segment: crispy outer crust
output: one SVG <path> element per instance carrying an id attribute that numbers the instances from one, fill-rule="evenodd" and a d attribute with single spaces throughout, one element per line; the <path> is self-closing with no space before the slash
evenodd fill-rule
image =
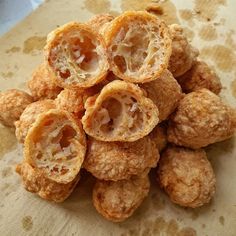
<path id="1" fill-rule="evenodd" d="M 127 180 L 115 181 L 117 182 L 97 180 L 93 190 L 93 203 L 97 211 L 104 217 L 108 220 L 115 222 L 119 222 L 123 221 L 132 215 L 136 209 L 140 206 L 144 199 L 148 194 L 150 188 L 150 184 L 149 180 L 148 175 L 138 177 Z"/>
<path id="2" fill-rule="evenodd" d="M 107 47 L 109 52 L 110 62 L 110 67 L 114 74 L 126 81 L 138 83 L 143 83 L 151 81 L 160 76 L 164 70 L 168 68 L 168 63 L 171 53 L 171 39 L 168 28 L 163 21 L 162 21 L 155 16 L 145 11 L 127 11 L 119 16 L 109 23 L 108 27 L 105 28 L 104 36 Z M 157 41 L 155 42 L 162 44 L 160 47 L 163 51 L 163 53 L 159 59 L 160 64 L 156 67 L 150 66 L 151 62 L 147 67 L 135 74 L 135 76 L 131 76 L 126 73 L 123 73 L 118 67 L 114 61 L 113 54 L 114 54 L 113 49 L 114 43 L 120 44 L 121 38 L 123 41 L 121 31 L 126 28 L 131 28 L 131 25 L 136 31 L 144 26 L 150 27 L 149 31 L 154 30 L 154 27 L 158 28 L 158 34 L 156 31 L 155 33 Z M 138 47 L 137 43 L 133 43 L 134 46 Z M 147 33 L 144 34 L 143 37 L 145 37 Z M 144 48 L 145 52 L 148 48 Z M 142 37 L 141 35 L 136 37 Z M 127 57 L 133 57 L 132 56 Z"/>
<path id="3" fill-rule="evenodd" d="M 15 129 L 15 131 L 16 137 L 20 143 L 24 143 L 24 141 L 27 135 L 28 131 L 32 126 L 36 120 L 39 114 L 40 115 L 42 113 L 55 108 L 55 105 L 53 100 L 47 99 L 45 100 L 43 100 L 32 103 L 27 106 L 21 115 L 19 120 L 15 122 L 16 131 Z"/>
<path id="4" fill-rule="evenodd" d="M 83 128 L 87 134 L 98 140 L 105 141 L 120 141 L 133 142 L 149 134 L 153 128 L 157 125 L 159 112 L 154 103 L 149 99 L 145 97 L 142 90 L 134 84 L 123 81 L 115 80 L 106 85 L 102 90 L 99 95 L 92 97 L 87 100 L 85 105 L 86 111 L 82 119 Z M 115 99 L 118 104 L 111 104 L 107 107 L 105 107 L 104 102 L 110 99 Z M 124 96 L 129 96 L 129 102 L 131 103 L 129 106 L 125 103 L 127 100 Z M 105 131 L 101 130 L 104 126 L 112 130 Z M 121 107 L 119 111 L 117 106 Z M 110 112 L 106 109 L 112 110 Z M 113 114 L 115 118 L 113 120 Z M 113 121 L 110 126 L 110 122 Z M 115 113 L 119 112 L 119 114 Z"/>
<path id="5" fill-rule="evenodd" d="M 213 196 L 215 192 L 215 176 L 211 165 L 207 158 L 205 151 L 203 149 L 193 150 L 185 148 L 175 147 L 168 147 L 161 156 L 158 168 L 158 181 L 160 185 L 166 192 L 174 203 L 181 205 L 181 206 L 194 208 L 199 207 L 209 202 Z"/>
<path id="6" fill-rule="evenodd" d="M 147 93 L 147 97 L 151 99 L 155 104 L 158 108 L 159 112 L 159 122 L 160 122 L 167 119 L 171 113 L 175 110 L 183 96 L 182 91 L 180 86 L 171 73 L 167 70 L 163 72 L 163 73 L 160 77 L 153 81 L 140 85 Z"/>
<path id="7" fill-rule="evenodd" d="M 100 82 L 104 79 L 108 72 L 109 66 L 107 53 L 104 41 L 102 37 L 93 29 L 89 25 L 76 22 L 70 22 L 58 28 L 50 33 L 47 38 L 47 43 L 44 49 L 45 53 L 45 60 L 47 63 L 49 68 L 55 75 L 55 81 L 58 86 L 65 88 L 87 88 L 92 86 Z M 70 34 L 75 33 L 85 34 L 86 33 L 92 40 L 96 41 L 97 46 L 99 47 L 99 52 L 100 62 L 96 69 L 100 70 L 94 74 L 87 72 L 91 74 L 86 79 L 79 77 L 79 73 L 73 73 L 73 78 L 71 82 L 68 82 L 68 78 L 66 79 L 62 78 L 52 63 L 53 55 L 56 51 L 57 47 L 62 40 L 66 39 L 66 37 L 70 38 Z M 74 63 L 76 63 L 74 59 L 73 60 L 71 56 L 70 60 Z M 70 71 L 70 75 L 73 72 L 66 67 Z M 68 59 L 68 55 L 64 55 L 67 57 L 66 60 Z M 73 67 L 69 69 L 73 69 L 76 67 L 72 66 Z M 59 65 L 60 69 L 62 67 Z M 92 55 L 92 52 L 89 53 Z M 57 55 L 54 56 L 57 58 Z"/>
<path id="8" fill-rule="evenodd" d="M 174 24 L 173 24 L 169 26 L 169 27 L 172 39 L 172 53 L 170 58 L 169 65 L 168 69 L 171 71 L 174 76 L 174 77 L 178 77 L 182 75 L 189 70 L 199 54 L 199 51 L 188 43 L 187 37 L 184 34 L 183 29 L 180 25 Z"/>
<path id="9" fill-rule="evenodd" d="M 34 167 L 39 169 L 43 172 L 45 177 L 56 182 L 65 184 L 70 182 L 78 175 L 85 157 L 86 149 L 86 138 L 81 124 L 79 120 L 74 118 L 71 114 L 65 111 L 53 109 L 39 115 L 37 119 L 27 134 L 24 144 L 24 160 Z"/>
<path id="10" fill-rule="evenodd" d="M 213 143 L 222 141 L 229 138 L 234 134 L 236 126 L 235 111 L 234 109 L 223 103 L 219 97 L 210 91 L 206 89 L 202 89 L 197 91 L 187 94 L 180 102 L 178 107 L 175 113 L 171 117 L 167 133 L 168 133 L 168 141 L 176 144 L 176 145 L 188 147 L 195 149 L 206 146 Z"/>
<path id="11" fill-rule="evenodd" d="M 74 189 L 80 178 L 78 175 L 73 181 L 66 184 L 61 184 L 46 178 L 42 172 L 36 168 L 33 168 L 32 166 L 25 162 L 22 163 L 17 165 L 16 170 L 17 173 L 21 176 L 24 187 L 27 191 L 38 194 L 41 198 L 51 201 L 58 202 L 62 202 L 67 198 L 68 198 Z"/>
<path id="12" fill-rule="evenodd" d="M 181 76 L 177 78 L 178 81 L 182 88 L 184 92 L 188 93 L 200 89 L 205 88 L 211 91 L 216 94 L 219 94 L 222 88 L 222 86 L 219 78 L 216 74 L 205 62 L 201 61 L 196 61 L 192 67 L 191 69 Z"/>
<path id="13" fill-rule="evenodd" d="M 28 94 L 26 92 L 15 89 L 11 89 L 3 92 L 0 92 L 0 123 L 1 123 L 6 126 L 13 127 L 14 127 L 14 122 L 17 121 L 24 110 L 29 104 L 33 102 L 33 98 Z"/>
<path id="14" fill-rule="evenodd" d="M 88 145 L 87 154 L 83 166 L 86 170 L 90 172 L 97 178 L 103 180 L 110 180 L 115 181 L 124 179 L 128 179 L 134 175 L 139 175 L 143 172 L 148 168 L 155 168 L 159 159 L 159 154 L 157 149 L 155 145 L 149 137 L 145 137 L 135 142 L 130 142 L 126 143 L 122 142 L 106 142 L 98 141 L 94 139 L 90 138 L 87 144 Z"/>
<path id="15" fill-rule="evenodd" d="M 45 63 L 40 64 L 35 70 L 32 75 L 32 77 L 28 82 L 27 84 L 32 96 L 33 97 L 35 101 L 45 99 L 55 99 L 62 89 L 62 88 L 56 85 L 55 80 L 55 75 L 49 70 L 47 64 Z"/>

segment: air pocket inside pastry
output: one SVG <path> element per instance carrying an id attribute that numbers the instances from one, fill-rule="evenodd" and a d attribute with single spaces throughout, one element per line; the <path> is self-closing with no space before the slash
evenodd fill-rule
<path id="1" fill-rule="evenodd" d="M 49 34 L 46 47 L 45 46 L 46 59 L 51 69 L 56 75 L 56 81 L 59 86 L 68 88 L 77 87 L 89 87 L 101 81 L 106 76 L 109 65 L 108 64 L 107 55 L 103 40 L 99 34 L 88 25 L 74 22 L 71 22 L 57 29 Z"/>
<path id="2" fill-rule="evenodd" d="M 71 115 L 68 112 L 54 109 L 40 115 L 29 131 L 25 141 L 24 153 L 26 161 L 33 166 L 43 171 L 45 177 L 59 183 L 67 183 L 73 180 L 80 170 L 81 166 L 83 162 L 86 150 L 86 139 L 80 122 Z"/>
<path id="3" fill-rule="evenodd" d="M 116 75 L 124 80 L 131 82 L 142 83 L 150 81 L 159 76 L 162 72 L 162 71 L 168 67 L 168 63 L 171 53 L 171 41 L 168 29 L 164 22 L 158 19 L 157 17 L 146 12 L 138 11 L 129 11 L 116 18 L 110 23 L 104 34 L 105 40 L 108 48 L 111 61 L 111 69 Z"/>
<path id="4" fill-rule="evenodd" d="M 130 142 L 135 141 L 147 135 L 155 127 L 158 122 L 158 110 L 154 103 L 149 99 L 145 97 L 141 89 L 136 85 L 123 81 L 115 80 L 104 87 L 99 95 L 90 98 L 86 101 L 85 106 L 86 112 L 82 119 L 82 121 L 85 132 L 96 139 L 103 141 L 126 141 Z"/>

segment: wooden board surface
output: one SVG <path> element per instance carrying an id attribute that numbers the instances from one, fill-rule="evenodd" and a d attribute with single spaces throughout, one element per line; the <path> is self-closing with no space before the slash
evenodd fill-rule
<path id="1" fill-rule="evenodd" d="M 181 208 L 171 203 L 168 199 L 155 185 L 154 179 L 151 192 L 142 205 L 130 219 L 125 222 L 116 224 L 108 222 L 99 215 L 92 206 L 91 193 L 93 179 L 87 176 L 83 176 L 82 180 L 70 198 L 61 204 L 56 204 L 45 201 L 34 195 L 25 191 L 21 185 L 19 177 L 14 173 L 14 165 L 22 160 L 22 147 L 16 143 L 13 131 L 0 126 L 0 235 L 121 235 L 210 235 L 219 235 L 232 236 L 236 235 L 236 142 L 234 138 L 207 148 L 208 155 L 216 173 L 217 181 L 217 192 L 212 202 L 207 206 L 193 210 Z M 57 26 L 72 20 L 84 22 L 95 14 L 109 12 L 115 15 L 122 11 L 129 9 L 141 10 L 153 1 L 149 0 L 140 1 L 132 0 L 115 1 L 101 0 L 70 1 L 66 0 L 49 0 L 9 32 L 0 38 L 0 90 L 11 88 L 18 88 L 25 89 L 25 83 L 30 77 L 33 70 L 43 59 L 42 49 L 45 43 L 46 35 Z M 186 28 L 186 32 L 194 45 L 201 49 L 201 57 L 214 67 L 220 76 L 224 87 L 221 96 L 236 108 L 236 51 L 236 37 L 234 29 L 236 18 L 234 11 L 236 4 L 235 0 L 213 0 L 209 1 L 199 0 L 191 1 L 179 0 L 163 1 L 164 17 L 169 23 L 181 22 Z"/>

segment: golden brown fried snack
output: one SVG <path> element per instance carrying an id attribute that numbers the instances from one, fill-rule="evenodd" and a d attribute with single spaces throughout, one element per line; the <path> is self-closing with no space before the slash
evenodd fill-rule
<path id="1" fill-rule="evenodd" d="M 83 127 L 86 133 L 98 140 L 105 141 L 120 141 L 133 142 L 145 136 L 152 131 L 152 129 L 158 124 L 158 109 L 152 101 L 144 96 L 143 92 L 137 85 L 123 81 L 115 80 L 106 85 L 102 90 L 99 95 L 92 97 L 87 100 L 85 105 L 86 111 L 82 119 Z"/>
<path id="2" fill-rule="evenodd" d="M 88 25 L 74 22 L 71 22 L 58 28 L 49 34 L 47 40 L 47 44 L 45 47 L 45 57 L 50 69 L 54 72 L 57 85 L 61 87 L 73 89 L 74 88 L 85 88 L 93 86 L 103 80 L 108 72 L 109 66 L 105 44 L 102 37 Z"/>
<path id="3" fill-rule="evenodd" d="M 15 131 L 16 137 L 20 143 L 24 143 L 24 141 L 27 135 L 29 130 L 33 125 L 37 118 L 40 114 L 49 110 L 52 109 L 56 108 L 55 105 L 54 101 L 49 99 L 45 99 L 47 100 L 43 100 L 35 102 L 32 103 L 27 106 L 21 115 L 19 120 L 15 122 L 16 131 L 15 129 Z"/>
<path id="4" fill-rule="evenodd" d="M 114 182 L 108 181 L 97 180 L 93 190 L 93 203 L 97 211 L 108 220 L 115 222 L 119 222 L 123 221 L 132 215 L 136 209 L 140 206 L 144 199 L 148 194 L 150 188 L 150 184 L 149 180 L 148 175 L 144 175 L 140 177 L 131 178 L 130 180 L 123 180 Z"/>
<path id="5" fill-rule="evenodd" d="M 199 51 L 195 48 L 190 45 L 185 35 L 184 34 L 183 29 L 180 25 L 174 24 L 173 24 L 169 26 L 169 27 L 172 38 L 172 52 L 169 63 L 169 67 L 168 68 L 172 73 L 174 77 L 178 77 L 182 75 L 189 70 L 199 54 Z"/>
<path id="6" fill-rule="evenodd" d="M 205 62 L 201 61 L 196 61 L 198 62 L 195 62 L 191 69 L 181 76 L 177 78 L 178 81 L 182 88 L 184 92 L 188 93 L 200 89 L 205 88 L 211 91 L 216 94 L 219 94 L 222 88 L 222 86 L 219 78 L 216 74 Z"/>
<path id="7" fill-rule="evenodd" d="M 28 82 L 28 87 L 35 101 L 43 99 L 55 99 L 62 89 L 62 88 L 56 85 L 55 81 L 56 79 L 54 73 L 53 73 L 49 70 L 47 65 L 46 63 L 42 63 L 41 65 L 37 67 L 33 74 L 31 79 Z"/>
<path id="8" fill-rule="evenodd" d="M 151 99 L 155 104 L 157 107 L 159 111 L 159 122 L 160 122 L 167 119 L 171 113 L 175 110 L 183 96 L 180 85 L 178 83 L 173 76 L 167 69 L 166 71 L 164 71 L 160 78 L 157 79 L 148 83 L 145 83 L 139 86 L 142 88 L 147 92 L 147 97 Z"/>
<path id="9" fill-rule="evenodd" d="M 185 148 L 175 147 L 168 147 L 161 156 L 158 168 L 157 176 L 159 184 L 166 192 L 174 203 L 181 205 L 181 206 L 194 208 L 199 207 L 209 202 L 213 196 L 215 192 L 215 176 L 211 165 L 207 158 L 205 151 L 203 149 L 193 150 Z"/>
<path id="10" fill-rule="evenodd" d="M 85 157 L 86 149 L 86 138 L 81 124 L 79 120 L 74 118 L 70 113 L 61 110 L 53 109 L 40 115 L 29 131 L 25 140 L 24 147 L 24 158 L 31 166 L 40 169 L 45 177 L 56 182 L 65 184 L 70 182 L 78 175 Z"/>
<path id="11" fill-rule="evenodd" d="M 71 194 L 79 180 L 79 176 L 75 177 L 75 179 L 70 182 L 66 184 L 57 183 L 57 182 L 50 180 L 43 175 L 42 171 L 41 171 L 25 162 L 22 163 L 17 165 L 16 170 L 17 173 L 22 177 L 22 181 L 25 189 L 30 192 L 38 194 L 41 198 L 51 201 L 58 202 L 63 202 Z"/>
<path id="12" fill-rule="evenodd" d="M 155 144 L 159 152 L 161 152 L 167 145 L 167 125 L 165 124 L 158 124 L 149 135 L 149 136 L 151 139 Z"/>
<path id="13" fill-rule="evenodd" d="M 0 92 L 0 123 L 1 123 L 6 126 L 13 127 L 14 127 L 14 122 L 18 120 L 19 119 L 21 114 L 28 105 L 33 102 L 33 98 L 28 94 L 26 92 L 15 89 L 11 89 L 3 92 Z"/>
<path id="14" fill-rule="evenodd" d="M 144 11 L 127 11 L 114 19 L 105 30 L 104 35 L 110 58 L 110 68 L 118 77 L 129 82 L 142 83 L 151 81 L 160 76 L 164 70 L 168 68 L 168 63 L 171 53 L 171 40 L 168 28 L 163 21 L 160 20 L 155 16 Z"/>
<path id="15" fill-rule="evenodd" d="M 110 180 L 115 181 L 119 180 L 128 179 L 134 175 L 139 175 L 147 169 L 156 167 L 157 163 L 159 159 L 159 154 L 157 149 L 155 145 L 148 136 L 143 138 L 138 140 L 139 141 L 125 143 L 123 142 L 106 142 L 98 141 L 92 138 L 89 139 L 87 143 L 88 147 L 87 150 L 87 154 L 83 166 L 86 170 L 90 172 L 97 178 L 103 180 Z"/>
<path id="16" fill-rule="evenodd" d="M 93 29 L 97 31 L 101 34 L 103 35 L 104 33 L 105 28 L 109 25 L 109 21 L 110 23 L 114 18 L 115 17 L 110 14 L 98 14 L 100 15 L 96 15 L 89 20 L 88 23 L 92 28 L 93 26 Z"/>
<path id="17" fill-rule="evenodd" d="M 234 134 L 236 127 L 235 110 L 222 102 L 220 98 L 216 95 L 210 91 L 206 89 L 202 89 L 197 91 L 187 94 L 180 102 L 178 107 L 175 113 L 171 117 L 167 133 L 168 133 L 168 141 L 176 144 L 177 145 L 188 147 L 195 149 L 206 146 L 213 143 L 222 141 L 229 138 Z"/>

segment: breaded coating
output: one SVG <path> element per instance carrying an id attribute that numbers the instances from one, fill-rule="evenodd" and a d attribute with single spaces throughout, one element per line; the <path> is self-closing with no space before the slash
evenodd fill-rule
<path id="1" fill-rule="evenodd" d="M 108 55 L 104 40 L 99 33 L 87 24 L 75 22 L 70 22 L 52 31 L 47 38 L 47 43 L 45 47 L 45 60 L 52 71 L 55 75 L 57 85 L 64 88 L 75 89 L 90 87 L 102 81 L 106 77 L 109 68 Z"/>
<path id="2" fill-rule="evenodd" d="M 136 83 L 143 83 L 151 81 L 160 76 L 164 70 L 168 68 L 168 63 L 171 53 L 171 37 L 168 28 L 163 21 L 162 21 L 157 17 L 145 11 L 126 11 L 126 12 L 117 17 L 109 23 L 108 27 L 105 28 L 104 35 L 110 59 L 110 68 L 116 76 L 126 81 Z"/>
<path id="3" fill-rule="evenodd" d="M 139 141 L 124 143 L 126 142 L 106 142 L 98 141 L 90 137 L 87 143 L 87 154 L 83 166 L 86 170 L 90 172 L 97 178 L 103 180 L 110 180 L 115 181 L 119 180 L 128 179 L 134 175 L 139 175 L 147 169 L 156 167 L 157 163 L 159 159 L 159 154 L 157 149 L 155 145 L 148 136 L 143 138 L 138 140 Z"/>
<path id="4" fill-rule="evenodd" d="M 109 21 L 110 23 L 115 17 L 110 14 L 99 14 L 97 15 L 96 15 L 90 19 L 87 23 L 95 30 L 99 32 L 100 34 L 104 34 L 104 32 L 105 28 L 109 25 Z"/>
<path id="5" fill-rule="evenodd" d="M 24 144 L 24 160 L 32 166 L 41 170 L 45 177 L 56 182 L 65 184 L 71 182 L 79 173 L 86 154 L 86 138 L 80 121 L 68 112 L 61 110 L 53 109 L 39 115 L 35 122 L 28 132 Z"/>
<path id="6" fill-rule="evenodd" d="M 158 124 L 149 135 L 149 136 L 151 139 L 155 144 L 159 152 L 161 152 L 167 145 L 167 124 L 160 123 L 162 124 Z"/>
<path id="7" fill-rule="evenodd" d="M 97 180 L 93 190 L 93 203 L 97 211 L 104 217 L 108 220 L 115 222 L 119 222 L 123 221 L 132 215 L 136 209 L 140 206 L 143 201 L 148 194 L 150 188 L 150 184 L 148 176 L 146 174 L 139 177 L 132 178 L 129 180 L 123 180 L 114 182 L 112 181 L 107 181 Z"/>
<path id="8" fill-rule="evenodd" d="M 47 65 L 46 63 L 42 63 L 41 65 L 37 67 L 33 74 L 31 79 L 28 82 L 28 87 L 35 101 L 45 99 L 55 99 L 62 89 L 62 88 L 56 85 L 55 80 L 55 75 L 49 70 Z"/>
<path id="9" fill-rule="evenodd" d="M 222 88 L 222 85 L 219 78 L 216 74 L 205 62 L 201 61 L 196 61 L 198 62 L 195 62 L 191 69 L 181 76 L 177 78 L 178 81 L 182 88 L 184 92 L 188 93 L 200 89 L 205 88 L 211 91 L 216 94 L 219 94 Z"/>
<path id="10" fill-rule="evenodd" d="M 44 112 L 48 111 L 48 110 L 56 108 L 54 101 L 49 99 L 45 99 L 47 100 L 43 100 L 35 102 L 32 103 L 27 106 L 21 115 L 19 120 L 15 122 L 15 126 L 16 128 L 15 133 L 16 137 L 20 143 L 24 143 L 24 141 L 27 135 L 30 128 L 32 127 L 38 116 L 39 115 Z"/>
<path id="11" fill-rule="evenodd" d="M 13 127 L 14 127 L 14 122 L 17 121 L 24 110 L 29 104 L 33 102 L 33 98 L 30 95 L 23 91 L 15 89 L 11 89 L 3 92 L 0 92 L 0 123 L 1 123 L 6 126 Z"/>
<path id="12" fill-rule="evenodd" d="M 189 70 L 199 54 L 199 51 L 188 43 L 187 37 L 184 34 L 183 29 L 180 25 L 176 24 L 173 24 L 169 26 L 169 27 L 172 38 L 172 52 L 169 63 L 169 67 L 168 68 L 172 73 L 175 78 L 180 76 L 182 75 Z"/>
<path id="13" fill-rule="evenodd" d="M 23 163 L 17 165 L 16 170 L 17 173 L 21 176 L 24 187 L 27 191 L 38 194 L 41 198 L 51 201 L 58 202 L 62 202 L 67 198 L 68 198 L 74 189 L 79 180 L 79 176 L 78 176 L 72 181 L 66 184 L 57 183 L 57 182 L 50 180 L 44 176 L 44 174 L 38 169 L 33 167 L 24 161 Z"/>
<path id="14" fill-rule="evenodd" d="M 234 134 L 236 126 L 236 114 L 234 109 L 223 103 L 219 97 L 210 91 L 206 89 L 203 89 L 187 94 L 180 102 L 178 107 L 175 113 L 171 116 L 167 132 L 168 136 L 168 141 L 180 146 L 189 147 L 195 149 L 203 147 L 213 143 L 222 141 L 229 138 Z"/>
<path id="15" fill-rule="evenodd" d="M 145 97 L 143 91 L 138 86 L 128 82 L 117 80 L 115 80 L 104 86 L 99 95 L 87 99 L 85 104 L 86 112 L 82 119 L 83 127 L 87 134 L 98 140 L 105 141 L 116 141 L 133 142 L 145 136 L 151 132 L 153 128 L 157 125 L 159 112 L 156 106 L 152 101 L 152 100 Z"/>
<path id="16" fill-rule="evenodd" d="M 161 75 L 161 77 L 155 80 L 148 83 L 145 83 L 139 86 L 142 88 L 146 91 L 147 95 L 147 97 L 151 99 L 155 104 L 157 107 L 159 111 L 159 122 L 166 120 L 169 116 L 176 108 L 177 107 L 180 100 L 183 96 L 182 91 L 180 86 L 171 73 L 167 70 Z"/>
<path id="17" fill-rule="evenodd" d="M 174 203 L 181 205 L 181 206 L 194 208 L 199 207 L 209 202 L 213 196 L 215 192 L 215 187 L 216 181 L 214 173 L 211 165 L 207 158 L 206 153 L 203 149 L 193 150 L 185 148 L 175 147 L 168 147 L 161 156 L 161 159 L 158 166 L 157 178 L 160 185 L 166 192 Z"/>

